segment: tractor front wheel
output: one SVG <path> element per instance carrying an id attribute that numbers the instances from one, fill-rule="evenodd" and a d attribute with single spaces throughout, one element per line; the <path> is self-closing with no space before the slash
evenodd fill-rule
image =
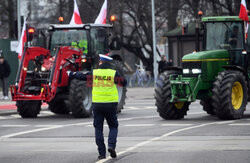
<path id="1" fill-rule="evenodd" d="M 247 83 L 245 77 L 242 72 L 237 71 L 233 70 L 227 70 L 222 72 L 217 76 L 216 80 L 213 84 L 213 95 L 212 97 L 213 101 L 212 103 L 215 110 L 216 115 L 221 119 L 241 119 L 246 108 L 247 100 L 247 94 L 248 90 Z"/>
<path id="2" fill-rule="evenodd" d="M 67 95 L 66 93 L 62 93 L 58 92 L 52 100 L 48 103 L 49 105 L 49 110 L 52 110 L 50 111 L 56 114 L 69 114 L 69 110 L 67 105 L 66 103 Z"/>
<path id="3" fill-rule="evenodd" d="M 69 106 L 73 116 L 76 118 L 81 118 L 88 117 L 92 115 L 92 88 L 87 86 L 87 81 L 77 80 L 79 79 L 73 79 L 71 82 L 70 86 L 68 102 Z"/>
<path id="4" fill-rule="evenodd" d="M 160 116 L 165 119 L 167 120 L 170 119 L 183 119 L 189 109 L 190 102 L 176 102 L 174 103 L 170 102 L 171 96 L 171 86 L 169 77 L 173 74 L 177 74 L 179 72 L 171 71 L 165 71 L 165 72 L 161 74 L 156 84 L 155 95 L 157 110 L 158 111 Z"/>
<path id="5" fill-rule="evenodd" d="M 17 110 L 19 114 L 22 118 L 33 118 L 38 117 L 36 116 L 40 113 L 41 107 L 41 103 L 42 105 L 41 101 L 33 100 L 21 100 L 16 102 Z"/>

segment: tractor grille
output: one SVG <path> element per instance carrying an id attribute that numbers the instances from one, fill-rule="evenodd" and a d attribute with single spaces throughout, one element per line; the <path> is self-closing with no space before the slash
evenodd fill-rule
<path id="1" fill-rule="evenodd" d="M 192 74 L 192 69 L 202 69 L 202 62 L 200 61 L 198 62 L 182 62 L 182 68 L 185 69 L 189 69 L 189 74 L 183 74 L 184 77 L 196 77 L 200 74 Z"/>

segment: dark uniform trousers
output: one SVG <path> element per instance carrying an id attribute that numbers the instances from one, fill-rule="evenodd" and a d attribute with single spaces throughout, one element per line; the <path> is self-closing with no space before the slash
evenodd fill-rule
<path id="1" fill-rule="evenodd" d="M 94 124 L 95 129 L 95 133 L 96 143 L 98 147 L 99 155 L 104 156 L 106 155 L 106 148 L 104 143 L 103 128 L 104 118 L 105 118 L 109 127 L 108 144 L 108 148 L 110 148 L 115 149 L 117 140 L 118 128 L 117 111 L 117 107 L 118 103 L 93 103 Z"/>

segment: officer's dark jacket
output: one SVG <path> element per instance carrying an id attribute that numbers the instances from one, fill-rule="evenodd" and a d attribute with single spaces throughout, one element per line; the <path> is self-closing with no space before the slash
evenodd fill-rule
<path id="1" fill-rule="evenodd" d="M 0 62 L 0 77 L 1 79 L 4 78 L 8 77 L 10 75 L 10 71 L 11 73 L 10 67 L 7 61 L 5 59 L 2 65 Z"/>
<path id="2" fill-rule="evenodd" d="M 71 72 L 69 75 L 70 78 L 75 78 L 81 80 L 87 80 L 88 76 L 92 76 L 93 74 L 93 72 L 91 71 L 89 72 L 84 74 L 80 72 L 74 72 L 76 73 Z M 126 86 L 127 84 L 127 82 L 125 78 L 118 73 L 118 71 L 116 71 L 115 76 L 115 84 L 119 84 L 123 86 Z M 113 69 L 111 65 L 108 63 L 104 63 L 100 65 L 98 69 Z M 117 80 L 118 79 L 120 80 Z"/>

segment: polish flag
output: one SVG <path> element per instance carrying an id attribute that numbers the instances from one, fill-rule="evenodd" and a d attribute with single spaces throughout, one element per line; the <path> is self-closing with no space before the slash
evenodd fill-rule
<path id="1" fill-rule="evenodd" d="M 239 18 L 245 21 L 249 21 L 247 10 L 247 8 L 245 0 L 242 0 L 241 2 L 241 6 L 239 16 Z"/>
<path id="2" fill-rule="evenodd" d="M 246 23 L 245 32 L 245 42 L 248 36 L 248 32 L 249 22 L 247 21 L 249 21 L 247 8 L 245 0 L 242 0 L 241 2 L 241 6 L 239 16 L 240 20 L 241 18 L 242 20 L 248 22 Z"/>
<path id="3" fill-rule="evenodd" d="M 106 24 L 107 9 L 107 0 L 105 0 L 100 12 L 98 16 L 95 21 L 95 24 Z"/>
<path id="4" fill-rule="evenodd" d="M 20 61 L 23 53 L 24 47 L 25 42 L 27 42 L 26 27 L 26 21 L 24 21 L 23 28 L 22 27 L 22 32 L 21 36 L 19 40 L 18 46 L 16 50 L 16 51 L 18 54 L 18 59 L 19 57 Z"/>
<path id="5" fill-rule="evenodd" d="M 80 16 L 79 10 L 77 5 L 76 0 L 74 0 L 74 12 L 72 18 L 70 22 L 71 25 L 76 24 L 83 24 Z"/>

